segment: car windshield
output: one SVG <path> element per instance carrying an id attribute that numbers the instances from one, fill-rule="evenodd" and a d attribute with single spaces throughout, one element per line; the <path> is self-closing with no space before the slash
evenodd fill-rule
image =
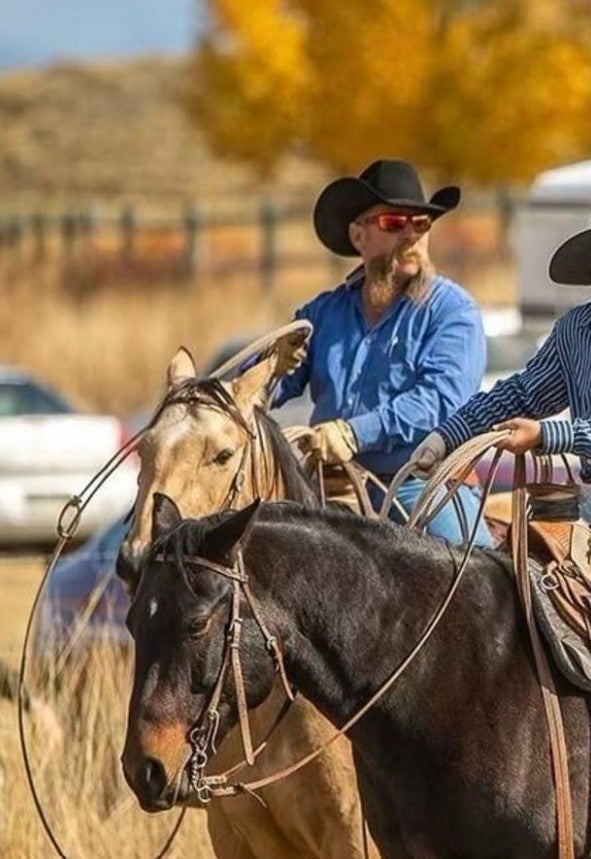
<path id="1" fill-rule="evenodd" d="M 540 333 L 524 331 L 509 335 L 500 335 L 487 337 L 487 373 L 500 373 L 520 370 L 538 349 L 541 342 Z"/>
<path id="2" fill-rule="evenodd" d="M 28 415 L 65 414 L 73 411 L 66 402 L 59 397 L 31 383 L 25 382 L 0 382 L 0 418 Z"/>

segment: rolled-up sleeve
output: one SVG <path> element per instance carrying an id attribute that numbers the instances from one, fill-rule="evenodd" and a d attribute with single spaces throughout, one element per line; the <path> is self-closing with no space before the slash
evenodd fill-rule
<path id="1" fill-rule="evenodd" d="M 417 362 L 416 381 L 412 387 L 372 410 L 349 419 L 361 452 L 392 448 L 398 445 L 416 445 L 436 426 L 444 422 L 478 389 L 484 372 L 486 359 L 486 344 L 479 311 L 471 300 L 440 307 L 432 320 Z"/>

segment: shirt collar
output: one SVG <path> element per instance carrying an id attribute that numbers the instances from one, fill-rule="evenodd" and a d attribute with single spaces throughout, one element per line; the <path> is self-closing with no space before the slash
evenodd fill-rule
<path id="1" fill-rule="evenodd" d="M 362 283 L 364 279 L 364 272 L 365 272 L 363 263 L 359 265 L 346 275 L 344 282 L 347 288 L 352 289 L 359 287 Z"/>

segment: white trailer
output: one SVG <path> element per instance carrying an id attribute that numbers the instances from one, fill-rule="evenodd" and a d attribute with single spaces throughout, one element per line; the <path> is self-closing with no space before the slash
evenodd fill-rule
<path id="1" fill-rule="evenodd" d="M 522 318 L 532 320 L 537 317 L 554 318 L 575 305 L 591 299 L 591 289 L 583 287 L 557 285 L 550 281 L 548 274 L 548 265 L 553 252 L 566 238 L 591 226 L 591 159 L 541 173 L 532 184 L 526 198 L 517 210 L 515 238 L 516 249 L 518 297 Z"/>

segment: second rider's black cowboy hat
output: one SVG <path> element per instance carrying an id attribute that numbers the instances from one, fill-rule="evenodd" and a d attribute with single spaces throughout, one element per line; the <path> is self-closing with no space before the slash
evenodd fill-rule
<path id="1" fill-rule="evenodd" d="M 314 226 L 320 241 L 334 253 L 345 256 L 359 256 L 350 241 L 348 231 L 349 224 L 364 211 L 380 203 L 428 214 L 435 219 L 455 208 L 460 200 L 460 189 L 456 186 L 447 186 L 439 190 L 427 201 L 417 173 L 412 165 L 402 160 L 378 160 L 369 165 L 358 177 L 341 178 L 328 185 L 319 196 L 314 212 Z"/>
<path id="2" fill-rule="evenodd" d="M 557 283 L 569 285 L 591 285 L 591 229 L 588 229 L 573 236 L 567 240 L 556 250 L 551 259 L 549 269 L 551 279 Z"/>

